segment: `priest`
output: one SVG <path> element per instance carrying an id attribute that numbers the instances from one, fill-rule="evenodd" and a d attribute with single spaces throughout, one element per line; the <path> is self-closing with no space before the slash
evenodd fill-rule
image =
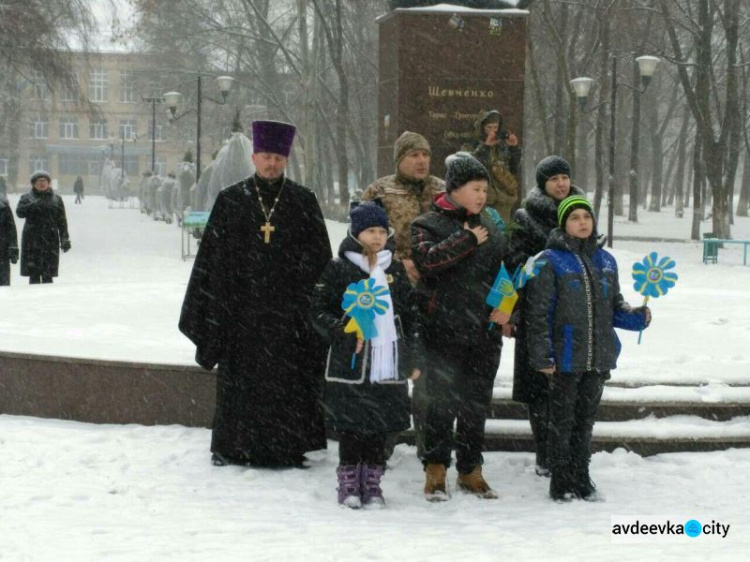
<path id="1" fill-rule="evenodd" d="M 304 452 L 326 448 L 320 396 L 324 381 L 325 347 L 310 325 L 308 314 L 313 287 L 332 254 L 323 215 L 313 192 L 285 177 L 284 172 L 295 135 L 295 126 L 275 121 L 257 121 L 252 124 L 254 175 L 220 191 L 213 207 L 195 261 L 182 308 L 179 328 L 196 346 L 196 362 L 208 371 L 218 364 L 216 400 L 211 446 L 212 462 L 218 466 L 233 464 L 272 468 L 304 466 Z"/>

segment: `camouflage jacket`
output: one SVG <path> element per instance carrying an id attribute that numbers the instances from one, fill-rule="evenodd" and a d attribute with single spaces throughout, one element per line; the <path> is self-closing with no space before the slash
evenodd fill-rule
<path id="1" fill-rule="evenodd" d="M 522 152 L 519 146 L 511 147 L 500 145 L 490 147 L 480 142 L 473 153 L 476 158 L 483 164 L 489 173 L 491 178 L 488 191 L 487 205 L 496 209 L 506 223 L 510 222 L 520 200 L 518 186 L 518 174 Z"/>
<path id="2" fill-rule="evenodd" d="M 411 236 L 410 225 L 413 220 L 430 209 L 436 195 L 444 191 L 444 181 L 434 176 L 429 176 L 424 180 L 420 181 L 410 180 L 399 175 L 395 174 L 375 180 L 364 192 L 361 197 L 363 201 L 379 199 L 382 203 L 387 213 L 390 224 L 395 233 L 395 258 L 400 259 L 410 259 L 411 253 Z"/>

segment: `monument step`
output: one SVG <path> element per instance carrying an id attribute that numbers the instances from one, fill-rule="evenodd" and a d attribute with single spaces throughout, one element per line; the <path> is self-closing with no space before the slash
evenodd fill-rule
<path id="1" fill-rule="evenodd" d="M 596 422 L 592 439 L 592 448 L 593 452 L 606 451 L 611 452 L 618 448 L 623 448 L 643 456 L 672 452 L 691 452 L 725 450 L 731 448 L 750 447 L 750 418 L 743 417 L 723 422 L 711 421 L 695 416 L 675 416 L 666 418 L 656 418 L 611 422 Z M 485 428 L 485 451 L 518 451 L 533 452 L 535 448 L 528 421 L 523 420 L 487 420 Z M 414 445 L 414 431 L 410 430 L 401 435 L 401 441 Z"/>
<path id="2" fill-rule="evenodd" d="M 743 416 L 750 416 L 750 387 L 731 387 L 724 385 L 709 385 L 698 387 L 681 387 L 661 385 L 633 388 L 605 387 L 601 402 L 597 414 L 597 421 L 622 421 L 632 419 L 642 419 L 651 416 L 658 418 L 681 415 L 694 416 L 716 421 L 724 421 Z M 526 406 L 511 399 L 512 389 L 508 387 L 495 387 L 489 417 L 495 419 L 527 419 Z"/>

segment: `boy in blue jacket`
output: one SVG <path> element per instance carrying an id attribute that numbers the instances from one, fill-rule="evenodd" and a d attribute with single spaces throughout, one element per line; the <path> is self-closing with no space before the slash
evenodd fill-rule
<path id="1" fill-rule="evenodd" d="M 551 378 L 551 392 L 547 460 L 551 471 L 550 496 L 556 501 L 569 501 L 577 497 L 588 501 L 596 500 L 596 489 L 589 476 L 590 445 L 595 416 L 602 394 L 604 382 L 615 367 L 620 348 L 614 327 L 637 331 L 647 328 L 652 317 L 647 307 L 633 309 L 625 302 L 620 292 L 616 260 L 610 253 L 598 247 L 592 206 L 585 197 L 574 195 L 563 200 L 558 207 L 558 227 L 550 233 L 546 249 L 538 259 L 543 260 L 538 276 L 528 284 L 526 325 L 529 360 L 531 367 Z"/>

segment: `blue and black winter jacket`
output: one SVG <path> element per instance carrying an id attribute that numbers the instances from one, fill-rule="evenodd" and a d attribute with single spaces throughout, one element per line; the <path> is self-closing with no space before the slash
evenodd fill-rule
<path id="1" fill-rule="evenodd" d="M 617 264 L 613 256 L 597 246 L 595 235 L 583 240 L 568 236 L 559 227 L 551 232 L 547 247 L 539 259 L 545 260 L 537 277 L 528 284 L 525 316 L 530 366 L 537 370 L 554 366 L 557 372 L 606 372 L 615 368 L 620 346 L 614 327 L 636 331 L 646 328 L 644 309 L 631 309 L 620 293 Z"/>

